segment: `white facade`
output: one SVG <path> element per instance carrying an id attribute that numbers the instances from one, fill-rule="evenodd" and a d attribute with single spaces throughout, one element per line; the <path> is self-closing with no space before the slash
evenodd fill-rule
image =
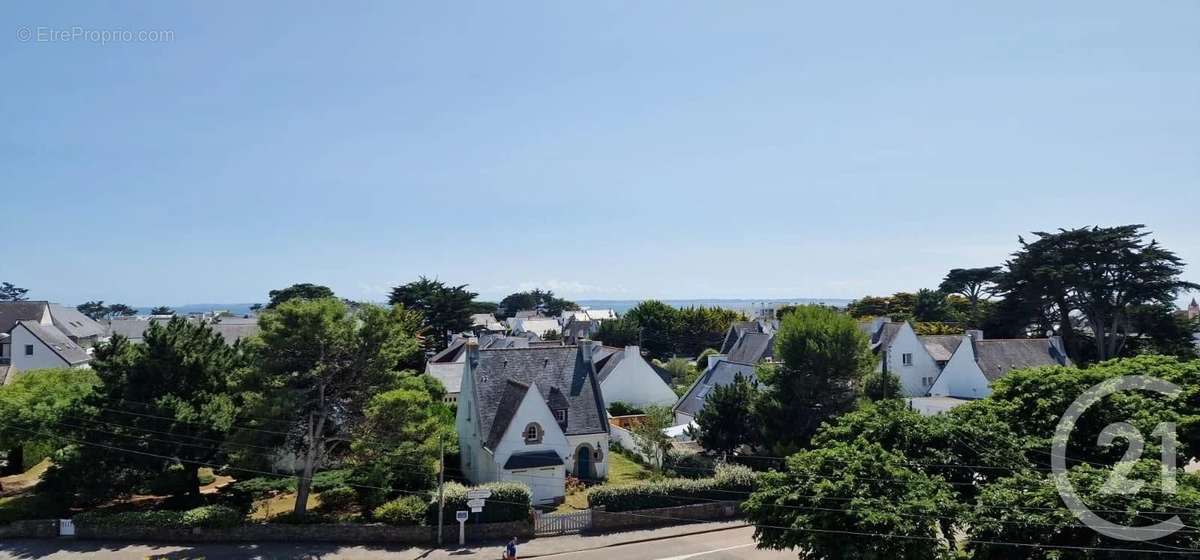
<path id="1" fill-rule="evenodd" d="M 929 396 L 946 396 L 967 399 L 979 399 L 987 397 L 991 394 L 989 383 L 976 361 L 974 350 L 969 337 L 964 336 L 964 340 L 958 347 L 929 392 Z"/>
<path id="2" fill-rule="evenodd" d="M 902 390 L 902 396 L 911 397 L 926 396 L 941 372 L 937 363 L 930 355 L 928 351 L 909 323 L 901 323 L 899 330 L 888 348 L 883 349 L 881 359 L 876 368 L 877 372 L 882 370 L 886 359 L 887 371 L 899 379 Z"/>
<path id="3" fill-rule="evenodd" d="M 25 371 L 37 369 L 62 368 L 76 367 L 65 360 L 53 349 L 44 343 L 24 326 L 18 323 L 10 332 L 10 341 L 11 367 L 17 371 Z"/>
<path id="4" fill-rule="evenodd" d="M 533 333 L 542 338 L 548 332 L 553 331 L 561 333 L 561 327 L 556 319 L 550 318 L 539 317 L 535 318 L 515 318 L 510 320 L 514 333 Z"/>
<path id="5" fill-rule="evenodd" d="M 672 406 L 679 398 L 670 387 L 641 355 L 638 346 L 627 346 L 624 351 L 623 359 L 617 363 L 601 382 L 601 389 L 607 406 L 617 402 L 621 402 L 637 407 L 652 405 Z"/>

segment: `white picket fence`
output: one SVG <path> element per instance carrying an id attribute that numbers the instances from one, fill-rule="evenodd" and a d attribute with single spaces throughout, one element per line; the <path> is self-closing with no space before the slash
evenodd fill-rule
<path id="1" fill-rule="evenodd" d="M 544 514 L 539 512 L 535 512 L 534 536 L 550 536 L 579 533 L 591 527 L 592 519 L 592 511 L 588 509 L 565 513 L 556 513 Z"/>

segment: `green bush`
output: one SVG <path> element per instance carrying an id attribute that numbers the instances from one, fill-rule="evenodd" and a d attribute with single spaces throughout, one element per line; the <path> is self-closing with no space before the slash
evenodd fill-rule
<path id="1" fill-rule="evenodd" d="M 393 525 L 419 525 L 426 521 L 431 504 L 427 500 L 415 495 L 409 495 L 383 504 L 374 510 L 373 515 L 376 520 Z M 436 502 L 433 508 L 436 512 Z"/>
<path id="2" fill-rule="evenodd" d="M 313 475 L 312 484 L 312 490 L 319 493 L 335 488 L 348 486 L 349 480 L 352 475 L 352 469 L 337 469 L 318 472 Z M 295 479 L 292 479 L 291 491 L 295 489 Z"/>
<path id="3" fill-rule="evenodd" d="M 279 475 L 252 478 L 236 482 L 231 486 L 251 494 L 257 497 L 262 497 L 273 493 L 290 492 L 296 491 L 296 477 L 292 476 Z M 319 472 L 313 475 L 312 490 L 319 493 L 333 488 L 347 486 L 352 472 L 348 469 L 338 469 Z"/>
<path id="4" fill-rule="evenodd" d="M 37 494 L 5 498 L 0 498 L 0 524 L 6 524 L 15 521 L 35 519 L 50 519 L 57 518 L 67 511 L 69 504 L 53 495 L 43 494 Z"/>
<path id="5" fill-rule="evenodd" d="M 302 516 L 297 516 L 294 512 L 290 511 L 272 517 L 267 521 L 271 523 L 295 525 L 323 524 L 328 523 L 336 523 L 338 520 L 332 516 L 322 514 L 310 511 Z"/>
<path id="6" fill-rule="evenodd" d="M 205 486 L 213 483 L 216 479 L 212 469 L 208 468 L 201 468 L 198 473 L 198 480 L 200 485 Z"/>
<path id="7" fill-rule="evenodd" d="M 347 486 L 338 486 L 319 492 L 320 506 L 321 511 L 344 511 L 351 508 L 357 502 L 357 494 L 354 489 Z"/>
<path id="8" fill-rule="evenodd" d="M 113 513 L 99 511 L 87 512 L 76 515 L 73 519 L 76 524 L 94 527 L 141 527 L 164 528 L 221 528 L 239 526 L 245 517 L 235 509 L 224 506 L 214 506 L 204 506 L 186 511 L 155 510 L 151 511 L 132 511 Z"/>
<path id="9" fill-rule="evenodd" d="M 493 494 L 486 500 L 482 515 L 482 523 L 503 522 L 524 520 L 529 519 L 532 495 L 529 488 L 524 484 L 512 482 L 497 482 L 483 485 L 476 488 L 490 488 Z M 456 510 L 468 510 L 467 497 L 468 487 L 454 482 L 445 484 L 444 493 L 445 505 L 443 509 L 443 520 L 448 523 L 454 523 Z M 436 524 L 437 506 L 436 500 L 430 505 L 428 517 L 431 525 Z"/>
<path id="10" fill-rule="evenodd" d="M 718 465 L 714 477 L 706 479 L 686 479 L 680 478 L 591 488 L 586 495 L 590 507 L 604 506 L 608 512 L 617 512 L 687 505 L 708 502 L 715 500 L 743 500 L 757 488 L 757 475 L 749 468 L 739 465 Z"/>

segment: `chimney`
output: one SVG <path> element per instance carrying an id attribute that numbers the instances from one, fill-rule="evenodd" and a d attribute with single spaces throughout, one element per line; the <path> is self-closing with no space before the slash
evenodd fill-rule
<path id="1" fill-rule="evenodd" d="M 478 339 L 474 337 L 468 337 L 466 344 L 466 360 L 470 369 L 477 367 L 479 360 L 479 346 Z"/>
<path id="2" fill-rule="evenodd" d="M 582 340 L 578 346 L 581 359 L 587 364 L 593 363 L 593 343 L 588 340 Z"/>
<path id="3" fill-rule="evenodd" d="M 974 329 L 969 329 L 965 331 L 965 334 L 975 341 L 979 341 L 984 340 L 984 334 L 982 330 Z"/>

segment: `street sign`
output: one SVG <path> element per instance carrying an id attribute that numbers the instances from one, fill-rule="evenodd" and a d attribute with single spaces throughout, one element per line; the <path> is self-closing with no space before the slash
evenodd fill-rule
<path id="1" fill-rule="evenodd" d="M 457 510 L 456 513 L 456 520 L 461 523 L 467 521 L 469 517 L 469 512 L 465 510 Z"/>
<path id="2" fill-rule="evenodd" d="M 465 543 L 465 523 L 469 517 L 469 512 L 464 510 L 456 510 L 456 519 L 459 525 L 459 546 L 462 547 Z"/>
<path id="3" fill-rule="evenodd" d="M 472 499 L 467 501 L 467 505 L 474 510 L 480 509 L 484 507 L 485 503 L 486 503 L 484 499 Z"/>
<path id="4" fill-rule="evenodd" d="M 467 497 L 470 500 L 481 500 L 489 498 L 492 494 L 492 490 L 487 488 L 477 488 L 477 489 L 468 490 Z"/>

